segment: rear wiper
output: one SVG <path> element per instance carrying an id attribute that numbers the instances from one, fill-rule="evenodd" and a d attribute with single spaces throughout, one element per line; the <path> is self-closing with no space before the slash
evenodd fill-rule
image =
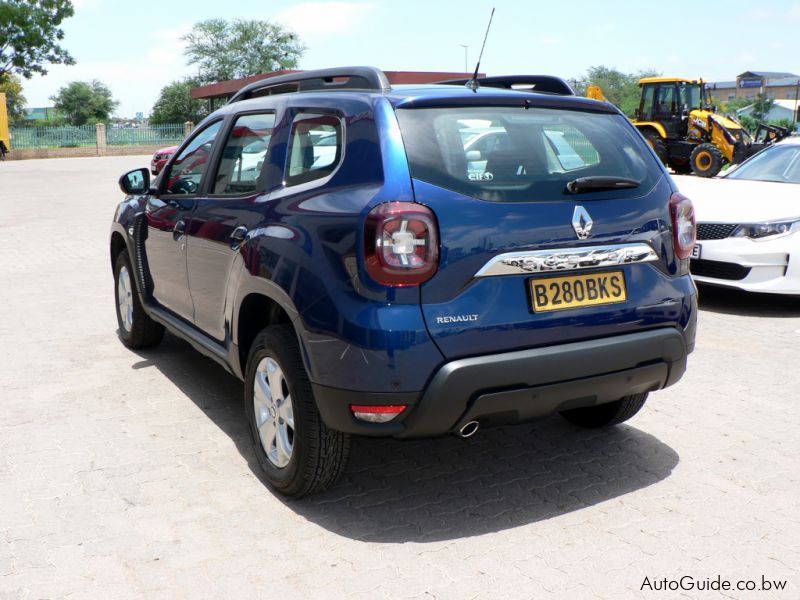
<path id="1" fill-rule="evenodd" d="M 610 190 L 617 189 L 634 188 L 639 186 L 640 182 L 636 180 L 628 178 L 613 176 L 590 176 L 575 179 L 567 183 L 566 187 L 568 192 L 575 194 L 586 191 L 597 190 Z"/>

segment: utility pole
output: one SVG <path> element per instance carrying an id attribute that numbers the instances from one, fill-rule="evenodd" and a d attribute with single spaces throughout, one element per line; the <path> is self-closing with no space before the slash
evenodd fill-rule
<path id="1" fill-rule="evenodd" d="M 798 117 L 798 105 L 800 102 L 800 79 L 798 79 L 796 83 L 795 98 L 795 106 L 792 123 L 792 129 L 796 128 Z"/>
<path id="2" fill-rule="evenodd" d="M 464 73 L 468 73 L 469 72 L 468 61 L 468 51 L 469 45 L 461 44 L 458 45 L 464 48 Z"/>

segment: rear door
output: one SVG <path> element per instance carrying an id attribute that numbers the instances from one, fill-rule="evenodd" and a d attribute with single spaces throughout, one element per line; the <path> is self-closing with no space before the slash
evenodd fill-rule
<path id="1" fill-rule="evenodd" d="M 428 329 L 448 359 L 606 336 L 677 321 L 683 297 L 669 284 L 676 267 L 672 253 L 668 206 L 671 188 L 660 166 L 634 128 L 619 114 L 552 108 L 486 106 L 397 109 L 412 174 L 416 201 L 432 208 L 438 220 L 441 241 L 440 264 L 436 275 L 421 288 L 421 301 Z M 569 193 L 567 183 L 577 178 L 594 176 L 626 177 L 639 183 L 633 188 Z M 485 157 L 475 148 L 476 128 L 496 138 Z"/>

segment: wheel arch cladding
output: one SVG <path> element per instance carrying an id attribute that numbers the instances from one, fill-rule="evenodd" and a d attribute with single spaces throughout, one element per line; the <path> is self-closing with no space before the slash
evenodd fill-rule
<path id="1" fill-rule="evenodd" d="M 244 373 L 251 346 L 258 333 L 268 326 L 284 322 L 294 329 L 291 318 L 281 305 L 273 299 L 261 293 L 253 292 L 244 297 L 240 305 L 237 318 L 236 341 L 239 352 L 239 360 L 242 371 Z"/>
<path id="2" fill-rule="evenodd" d="M 112 266 L 112 270 L 115 266 L 116 260 L 120 252 L 127 249 L 127 246 L 123 236 L 119 232 L 115 231 L 111 234 L 110 245 L 110 257 Z"/>

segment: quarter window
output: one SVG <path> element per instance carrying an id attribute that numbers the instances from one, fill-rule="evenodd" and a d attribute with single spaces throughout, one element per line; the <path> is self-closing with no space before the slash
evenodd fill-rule
<path id="1" fill-rule="evenodd" d="M 327 177 L 337 168 L 342 156 L 342 129 L 341 122 L 336 116 L 313 114 L 301 114 L 294 119 L 290 135 L 286 174 L 286 185 L 291 186 Z"/>
<path id="2" fill-rule="evenodd" d="M 198 190 L 209 160 L 215 139 L 221 127 L 221 121 L 217 121 L 199 132 L 172 163 L 170 167 L 166 189 L 167 194 L 195 194 Z"/>
<path id="3" fill-rule="evenodd" d="M 214 180 L 212 195 L 240 195 L 254 192 L 258 188 L 261 176 L 267 157 L 275 119 L 274 114 L 255 114 L 239 116 L 236 120 L 227 139 Z"/>

